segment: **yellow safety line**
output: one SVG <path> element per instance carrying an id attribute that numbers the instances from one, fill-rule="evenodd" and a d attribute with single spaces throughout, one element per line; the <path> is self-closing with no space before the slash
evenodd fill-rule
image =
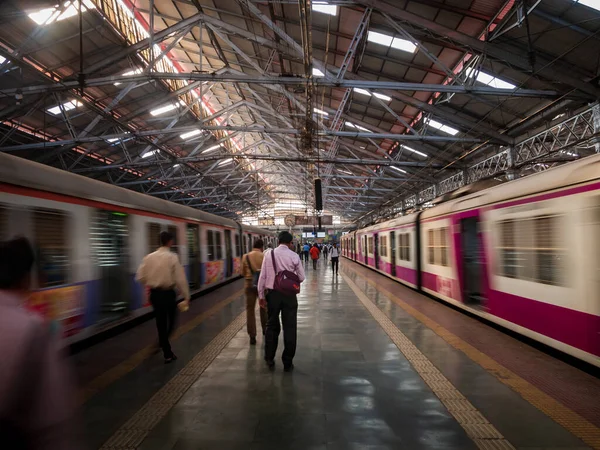
<path id="1" fill-rule="evenodd" d="M 124 361 L 108 370 L 95 378 L 86 385 L 80 392 L 80 403 L 84 403 L 100 391 L 132 371 L 148 358 L 156 353 L 157 349 L 155 345 L 149 345 L 128 358 Z M 216 313 L 233 301 L 243 295 L 245 289 L 241 289 L 215 305 L 203 313 L 179 327 L 174 331 L 172 339 L 175 340 L 187 333 L 193 329 L 209 317 Z"/>
<path id="2" fill-rule="evenodd" d="M 104 443 L 100 450 L 136 450 L 151 431 L 167 414 L 232 339 L 246 323 L 246 313 L 245 311 L 238 316 L 206 346 L 184 367 L 157 392 L 151 397 L 145 405 L 141 408 Z"/>
<path id="3" fill-rule="evenodd" d="M 480 449 L 514 450 L 514 448 L 504 437 L 473 405 L 432 363 L 410 340 L 365 294 L 355 283 L 342 273 L 342 276 L 361 302 L 379 324 L 421 377 L 451 414 L 463 428 L 467 434 Z"/>
<path id="4" fill-rule="evenodd" d="M 433 331 L 455 348 L 461 351 L 471 359 L 493 375 L 500 381 L 510 387 L 527 401 L 588 445 L 595 449 L 600 450 L 600 429 L 583 417 L 519 376 L 479 350 L 452 333 L 432 319 L 400 299 L 392 292 L 366 277 L 360 275 L 364 280 L 379 291 L 384 293 L 396 304 Z M 354 268 L 350 268 L 354 273 L 358 273 Z"/>

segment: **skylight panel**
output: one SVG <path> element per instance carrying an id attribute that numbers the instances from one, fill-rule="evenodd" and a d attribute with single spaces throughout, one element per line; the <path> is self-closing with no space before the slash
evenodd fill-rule
<path id="1" fill-rule="evenodd" d="M 141 155 L 141 157 L 145 159 L 146 158 L 150 157 L 159 153 L 160 151 L 156 149 L 157 150 L 151 150 Z"/>
<path id="2" fill-rule="evenodd" d="M 479 82 L 495 88 L 502 89 L 515 89 L 516 85 L 510 83 L 496 77 L 485 72 L 479 71 L 476 76 L 475 79 Z M 475 71 L 471 68 L 466 69 L 467 77 L 472 78 Z"/>
<path id="3" fill-rule="evenodd" d="M 153 110 L 149 112 L 151 115 L 156 116 L 164 114 L 177 108 L 177 104 L 175 103 L 173 104 L 169 104 Z"/>
<path id="4" fill-rule="evenodd" d="M 196 129 L 198 130 L 193 130 L 189 132 L 181 134 L 180 137 L 181 139 L 185 140 L 190 138 L 201 134 L 202 132 L 202 130 Z"/>
<path id="5" fill-rule="evenodd" d="M 453 136 L 459 133 L 459 130 L 453 128 L 447 125 L 445 125 L 435 120 L 426 118 L 424 122 L 430 126 L 438 130 L 451 135 Z"/>
<path id="6" fill-rule="evenodd" d="M 390 168 L 399 172 L 406 174 L 407 172 L 404 170 L 398 167 L 394 166 L 390 166 Z"/>
<path id="7" fill-rule="evenodd" d="M 130 76 L 140 74 L 142 73 L 142 69 L 140 68 L 133 70 L 123 73 L 122 76 Z M 117 86 L 123 83 L 119 82 L 115 82 L 114 85 Z"/>
<path id="8" fill-rule="evenodd" d="M 312 9 L 313 11 L 322 13 L 334 16 L 337 16 L 337 6 L 333 5 L 330 5 L 325 2 L 316 2 L 312 4 Z"/>
<path id="9" fill-rule="evenodd" d="M 46 110 L 53 115 L 57 115 L 61 114 L 61 105 L 65 112 L 69 111 L 74 109 L 82 105 L 80 102 L 76 101 L 65 102 L 64 104 L 55 106 Z"/>
<path id="10" fill-rule="evenodd" d="M 409 53 L 414 53 L 417 48 L 415 44 L 407 40 L 401 38 L 397 38 L 381 33 L 373 31 L 368 32 L 367 40 L 369 41 L 383 46 L 395 48 Z"/>
<path id="11" fill-rule="evenodd" d="M 312 71 L 313 76 L 316 77 L 324 77 L 325 75 L 322 71 L 316 68 L 313 68 Z"/>
<path id="12" fill-rule="evenodd" d="M 589 7 L 596 10 L 600 11 L 600 0 L 579 0 L 578 3 Z"/>
<path id="13" fill-rule="evenodd" d="M 227 158 L 229 159 L 226 159 L 217 164 L 217 166 L 222 166 L 230 163 L 234 160 L 231 158 Z"/>
<path id="14" fill-rule="evenodd" d="M 218 144 L 208 148 L 208 149 L 202 151 L 201 153 L 208 153 L 216 150 L 222 146 L 222 144 Z"/>
<path id="15" fill-rule="evenodd" d="M 401 145 L 401 149 L 402 148 L 408 151 L 419 155 L 424 157 L 428 157 L 428 155 L 424 153 L 414 149 L 405 145 Z"/>
<path id="16" fill-rule="evenodd" d="M 313 108 L 314 112 L 321 115 L 326 116 L 327 116 L 330 114 L 325 111 L 321 110 L 317 108 Z"/>
<path id="17" fill-rule="evenodd" d="M 368 96 L 371 96 L 371 93 L 367 90 L 360 88 L 353 88 L 353 91 L 360 94 Z"/>
<path id="18" fill-rule="evenodd" d="M 77 1 L 68 1 L 64 3 L 62 8 L 56 7 L 46 8 L 27 14 L 37 25 L 47 25 L 64 20 L 77 15 L 79 12 L 79 2 Z M 95 7 L 91 0 L 83 0 L 82 11 L 84 12 L 90 9 L 95 9 Z"/>

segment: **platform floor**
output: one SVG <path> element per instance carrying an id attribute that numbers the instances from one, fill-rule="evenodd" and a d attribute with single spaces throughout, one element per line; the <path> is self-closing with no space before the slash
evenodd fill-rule
<path id="1" fill-rule="evenodd" d="M 284 373 L 279 359 L 275 372 L 269 372 L 264 364 L 262 340 L 250 347 L 246 331 L 241 280 L 194 301 L 189 313 L 184 315 L 173 346 L 180 359 L 174 364 L 163 366 L 161 356 L 150 351 L 155 335 L 150 322 L 73 357 L 82 381 L 82 435 L 90 449 L 310 449 L 498 449 L 547 450 L 600 448 L 600 380 L 507 335 L 359 265 L 343 259 L 337 278 L 321 261 L 317 272 L 306 266 L 307 277 L 299 297 L 298 346 L 294 373 Z M 108 366 L 103 368 L 102 355 L 114 352 Z"/>

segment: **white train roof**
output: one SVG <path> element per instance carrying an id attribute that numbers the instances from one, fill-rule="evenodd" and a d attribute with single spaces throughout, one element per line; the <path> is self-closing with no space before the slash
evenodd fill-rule
<path id="1" fill-rule="evenodd" d="M 451 200 L 426 210 L 422 214 L 421 219 L 426 219 L 446 215 L 451 213 L 498 203 L 514 199 L 526 197 L 575 185 L 587 183 L 600 180 L 600 155 L 594 155 L 577 161 L 566 164 L 535 174 L 480 191 L 463 197 Z"/>
<path id="2" fill-rule="evenodd" d="M 197 209 L 164 200 L 72 173 L 3 153 L 0 153 L 0 182 L 61 194 L 84 199 L 97 201 L 180 218 L 211 223 L 234 228 L 239 228 L 236 221 L 201 211 Z M 255 227 L 243 226 L 244 230 L 271 235 L 272 233 L 267 230 Z"/>

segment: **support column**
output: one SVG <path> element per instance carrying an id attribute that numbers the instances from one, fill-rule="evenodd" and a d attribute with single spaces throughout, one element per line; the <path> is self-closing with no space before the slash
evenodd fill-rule
<path id="1" fill-rule="evenodd" d="M 593 126 L 594 130 L 594 134 L 600 133 L 600 104 L 596 104 L 593 108 L 592 113 Z M 597 136 L 594 140 L 595 153 L 600 153 L 600 137 Z"/>

